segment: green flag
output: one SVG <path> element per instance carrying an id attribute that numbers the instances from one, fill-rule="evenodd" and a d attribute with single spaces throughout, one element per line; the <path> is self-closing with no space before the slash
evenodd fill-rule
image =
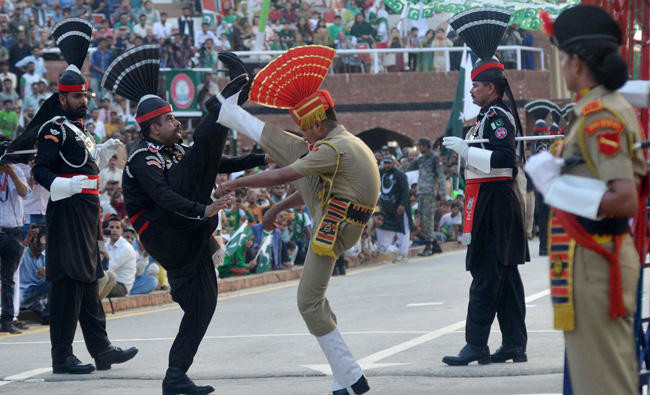
<path id="1" fill-rule="evenodd" d="M 257 264 L 256 273 L 262 273 L 271 270 L 272 262 L 272 238 L 273 240 L 272 232 L 268 232 L 264 229 L 264 237 L 262 242 L 259 248 L 257 256 Z"/>
<path id="2" fill-rule="evenodd" d="M 471 85 L 471 80 L 470 75 L 472 67 L 471 57 L 469 53 L 461 61 L 455 98 L 449 120 L 445 130 L 445 136 L 450 136 L 463 137 L 463 125 L 464 121 L 474 118 L 478 113 L 480 108 L 473 103 L 470 93 Z"/>
<path id="3" fill-rule="evenodd" d="M 252 231 L 247 223 L 243 223 L 232 235 L 226 246 L 225 255 L 226 259 L 235 255 L 240 248 L 245 245 L 248 241 L 252 239 L 253 235 Z"/>

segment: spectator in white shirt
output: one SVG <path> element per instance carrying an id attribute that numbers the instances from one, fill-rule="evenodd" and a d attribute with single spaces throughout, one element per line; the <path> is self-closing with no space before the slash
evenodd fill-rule
<path id="1" fill-rule="evenodd" d="M 195 47 L 200 48 L 207 39 L 212 39 L 214 44 L 217 40 L 216 34 L 209 30 L 209 24 L 205 22 L 203 22 L 201 26 L 201 31 L 197 32 L 195 35 Z"/>
<path id="2" fill-rule="evenodd" d="M 99 175 L 100 183 L 100 189 L 103 189 L 108 181 L 118 181 L 118 186 L 121 185 L 123 170 L 117 166 L 117 155 L 113 155 L 109 160 L 107 167 L 101 170 Z"/>
<path id="3" fill-rule="evenodd" d="M 135 280 L 137 267 L 137 255 L 133 247 L 126 239 L 122 238 L 122 223 L 116 215 L 111 215 L 107 220 L 104 227 L 110 231 L 110 239 L 106 246 L 109 257 L 108 271 L 116 274 L 117 282 L 108 295 L 110 297 L 122 297 L 127 295 L 130 291 Z"/>
<path id="4" fill-rule="evenodd" d="M 148 294 L 157 288 L 158 284 L 156 277 L 159 272 L 159 268 L 155 263 L 151 262 L 148 255 L 141 245 L 136 239 L 136 232 L 134 228 L 128 226 L 124 228 L 122 237 L 128 241 L 135 249 L 138 256 L 137 261 L 137 268 L 135 280 L 131 290 L 130 294 Z"/>
<path id="5" fill-rule="evenodd" d="M 29 55 L 18 61 L 15 65 L 20 71 L 25 71 L 24 67 L 25 68 L 29 62 L 33 62 L 35 66 L 35 71 L 33 72 L 39 76 L 39 77 L 43 77 L 47 72 L 44 59 L 41 55 L 42 55 L 41 49 L 36 46 L 33 50 L 33 55 Z"/>
<path id="6" fill-rule="evenodd" d="M 104 122 L 99 118 L 100 112 L 99 108 L 94 108 L 90 113 L 90 122 L 91 122 L 95 125 L 95 129 L 94 131 L 95 135 L 99 137 L 102 141 L 106 138 L 106 134 Z"/>
<path id="7" fill-rule="evenodd" d="M 156 38 L 161 41 L 170 37 L 172 33 L 172 28 L 171 24 L 167 22 L 167 13 L 163 12 L 160 16 L 160 21 L 153 24 L 153 33 Z"/>
<path id="8" fill-rule="evenodd" d="M 146 36 L 146 30 L 148 26 L 147 23 L 147 19 L 146 15 L 140 13 L 139 18 L 139 23 L 134 26 L 134 31 L 135 35 L 141 37 L 141 38 Z"/>
<path id="9" fill-rule="evenodd" d="M 26 164 L 22 163 L 15 165 L 20 168 L 25 176 L 31 191 L 27 196 L 23 198 L 23 204 L 25 223 L 23 227 L 23 237 L 27 237 L 27 230 L 30 224 L 37 225 L 45 225 L 46 221 L 45 216 L 50 194 L 48 190 L 36 182 L 31 173 L 31 169 L 34 164 L 33 160 Z"/>
<path id="10" fill-rule="evenodd" d="M 459 229 L 463 222 L 459 203 L 455 201 L 451 205 L 451 211 L 447 213 L 442 216 L 439 222 L 439 231 L 445 235 L 449 241 L 453 241 L 458 239 Z"/>

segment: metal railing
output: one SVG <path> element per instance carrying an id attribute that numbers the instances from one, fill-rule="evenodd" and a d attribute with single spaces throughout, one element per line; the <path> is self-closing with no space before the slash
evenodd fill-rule
<path id="1" fill-rule="evenodd" d="M 389 54 L 430 53 L 434 53 L 444 52 L 445 60 L 445 71 L 451 71 L 450 52 L 458 52 L 462 53 L 461 58 L 462 60 L 470 49 L 464 45 L 465 47 L 399 48 L 339 49 L 335 51 L 337 56 L 346 55 L 351 55 L 370 54 L 372 57 L 372 65 L 371 69 L 372 73 L 379 73 L 382 71 L 381 56 L 385 54 Z M 528 51 L 538 54 L 540 59 L 540 69 L 545 71 L 545 63 L 544 52 L 542 48 L 512 45 L 506 46 L 499 46 L 497 51 L 516 51 L 516 70 L 522 70 L 522 52 Z M 278 56 L 286 51 L 233 51 L 244 60 L 248 59 L 254 61 L 269 60 Z"/>

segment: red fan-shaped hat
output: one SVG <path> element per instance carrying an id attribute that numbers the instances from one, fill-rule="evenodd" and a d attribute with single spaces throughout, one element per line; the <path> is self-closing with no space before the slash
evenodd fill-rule
<path id="1" fill-rule="evenodd" d="M 249 100 L 269 107 L 289 109 L 292 116 L 298 125 L 303 129 L 310 127 L 316 121 L 324 120 L 326 110 L 335 106 L 329 92 L 319 89 L 329 69 L 335 54 L 335 50 L 328 47 L 316 45 L 309 45 L 292 48 L 271 62 L 257 74 L 253 81 L 249 95 Z"/>

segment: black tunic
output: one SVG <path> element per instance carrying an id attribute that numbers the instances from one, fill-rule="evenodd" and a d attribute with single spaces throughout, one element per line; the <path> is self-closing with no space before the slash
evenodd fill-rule
<path id="1" fill-rule="evenodd" d="M 154 140 L 145 139 L 130 156 L 123 174 L 124 197 L 127 213 L 148 252 L 168 270 L 182 276 L 192 272 L 193 255 L 203 248 L 218 224 L 218 216 L 203 219 L 206 207 L 210 203 L 209 194 L 214 181 L 206 185 L 195 185 L 209 192 L 193 196 L 184 188 L 178 187 L 181 183 L 177 178 L 185 179 L 190 176 L 183 173 L 182 163 L 183 158 L 192 151 L 193 147 L 180 146 L 166 147 Z M 222 158 L 221 163 L 216 168 L 218 172 L 234 172 L 265 164 L 265 156 L 253 154 L 242 158 Z M 188 196 L 197 198 L 192 201 Z M 211 164 L 205 163 L 206 169 Z M 218 160 L 213 159 L 215 164 Z"/>
<path id="2" fill-rule="evenodd" d="M 78 193 L 72 196 L 55 202 L 49 200 L 46 215 L 47 224 L 49 229 L 46 251 L 47 259 L 46 279 L 50 281 L 59 280 L 66 277 L 83 282 L 91 282 L 102 276 L 97 240 L 102 240 L 100 221 L 100 205 L 98 195 Z M 64 124 L 65 116 L 58 116 L 44 124 L 39 131 L 38 140 L 38 149 L 33 172 L 36 181 L 49 190 L 54 179 L 61 174 L 98 175 L 98 167 L 86 147 L 84 136 L 91 137 L 78 120 L 68 119 L 82 134 L 77 133 L 70 127 Z"/>
<path id="3" fill-rule="evenodd" d="M 513 180 L 481 183 L 479 198 L 476 202 L 471 240 L 466 257 L 466 270 L 472 270 L 476 264 L 480 266 L 489 252 L 496 250 L 496 258 L 499 264 L 507 266 L 523 264 L 529 257 L 524 224 L 519 195 L 514 179 L 517 171 L 516 166 L 516 155 L 515 126 L 512 121 L 504 112 L 511 113 L 502 101 L 497 101 L 486 106 L 481 110 L 477 118 L 478 123 L 484 122 L 483 135 L 476 137 L 489 139 L 488 143 L 482 144 L 482 148 L 493 151 L 490 164 L 492 168 L 513 168 Z"/>

